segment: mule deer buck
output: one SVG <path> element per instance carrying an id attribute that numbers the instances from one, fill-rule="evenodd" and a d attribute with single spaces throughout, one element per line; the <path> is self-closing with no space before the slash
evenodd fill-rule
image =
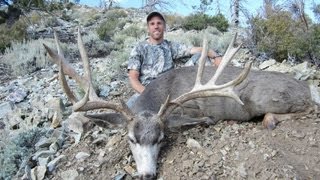
<path id="1" fill-rule="evenodd" d="M 274 128 L 277 121 L 300 113 L 306 112 L 313 104 L 308 86 L 305 82 L 301 82 L 281 73 L 272 72 L 250 71 L 251 63 L 248 63 L 244 69 L 226 66 L 241 46 L 234 47 L 236 36 L 232 40 L 218 68 L 204 66 L 207 52 L 207 42 L 204 41 L 203 51 L 199 61 L 198 71 L 195 67 L 186 67 L 170 71 L 160 76 L 149 84 L 138 99 L 134 107 L 130 109 L 123 102 L 118 104 L 110 103 L 99 98 L 96 94 L 92 86 L 89 63 L 85 48 L 81 39 L 80 30 L 78 30 L 78 43 L 85 70 L 84 77 L 79 76 L 71 66 L 64 59 L 56 34 L 55 38 L 58 50 L 57 53 L 45 45 L 44 46 L 54 62 L 60 66 L 60 79 L 63 88 L 69 99 L 73 104 L 73 111 L 88 111 L 98 109 L 108 109 L 115 110 L 116 113 L 87 114 L 88 117 L 96 121 L 98 119 L 113 124 L 124 124 L 127 128 L 130 148 L 137 166 L 137 170 L 141 179 L 154 179 L 156 176 L 156 167 L 158 155 L 164 136 L 164 129 L 168 127 L 179 127 L 185 125 L 204 123 L 210 124 L 220 120 L 228 119 L 242 121 L 246 121 L 256 117 L 264 116 L 264 124 L 270 128 Z M 87 91 L 82 100 L 78 101 L 72 93 L 67 84 L 64 73 L 73 78 Z M 207 82 L 205 85 L 201 82 Z"/>

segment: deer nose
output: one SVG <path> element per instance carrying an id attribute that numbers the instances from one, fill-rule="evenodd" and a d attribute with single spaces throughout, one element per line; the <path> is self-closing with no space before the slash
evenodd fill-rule
<path id="1" fill-rule="evenodd" d="M 155 180 L 156 178 L 156 176 L 152 174 L 145 174 L 139 177 L 141 178 L 139 179 L 144 180 Z"/>

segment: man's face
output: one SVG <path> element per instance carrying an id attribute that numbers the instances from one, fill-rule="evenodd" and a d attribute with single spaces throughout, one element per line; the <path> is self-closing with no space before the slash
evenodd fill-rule
<path id="1" fill-rule="evenodd" d="M 164 21 L 159 17 L 157 16 L 152 17 L 151 19 L 148 23 L 148 32 L 151 39 L 154 40 L 158 41 L 163 39 L 164 35 L 165 25 Z"/>

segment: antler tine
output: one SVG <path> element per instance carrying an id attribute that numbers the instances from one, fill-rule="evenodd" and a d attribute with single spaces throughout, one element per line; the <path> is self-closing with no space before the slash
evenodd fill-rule
<path id="1" fill-rule="evenodd" d="M 196 75 L 195 85 L 194 87 L 200 86 L 204 68 L 206 59 L 207 58 L 208 50 L 208 42 L 206 38 L 206 36 L 203 41 L 203 46 L 201 55 L 199 61 L 198 66 L 197 77 Z"/>
<path id="2" fill-rule="evenodd" d="M 221 96 L 233 98 L 237 102 L 243 105 L 243 103 L 233 89 L 236 85 L 240 84 L 247 76 L 250 70 L 252 62 L 246 63 L 245 67 L 241 73 L 233 80 L 224 84 L 220 85 L 216 85 L 215 83 L 218 78 L 221 74 L 223 69 L 227 66 L 228 63 L 239 49 L 240 49 L 240 45 L 235 48 L 233 47 L 237 34 L 235 34 L 224 56 L 222 61 L 219 66 L 214 75 L 206 84 L 202 85 L 200 81 L 201 81 L 202 72 L 198 72 L 201 70 L 203 71 L 204 65 L 200 64 L 198 70 L 195 85 L 191 91 L 184 94 L 169 102 L 166 102 L 161 109 L 158 114 L 162 119 L 172 112 L 177 106 L 189 100 L 201 97 Z M 206 50 L 203 50 L 201 54 L 206 56 Z M 202 61 L 204 59 L 199 59 Z"/>
<path id="3" fill-rule="evenodd" d="M 73 106 L 73 110 L 76 111 L 87 111 L 99 109 L 103 109 L 105 108 L 114 110 L 121 113 L 128 121 L 132 120 L 134 116 L 133 114 L 127 105 L 122 101 L 121 100 L 121 104 L 110 103 L 99 98 L 92 100 L 89 99 L 89 95 L 92 88 L 88 87 L 88 88 L 84 97 L 77 103 Z"/>
<path id="4" fill-rule="evenodd" d="M 55 40 L 58 51 L 57 53 L 47 46 L 48 45 L 43 44 L 51 58 L 54 63 L 59 65 L 59 78 L 64 91 L 70 100 L 73 104 L 73 111 L 86 111 L 98 109 L 111 109 L 119 112 L 129 120 L 133 120 L 133 114 L 129 108 L 127 107 L 125 103 L 121 102 L 121 104 L 109 103 L 99 98 L 95 92 L 92 83 L 90 67 L 88 57 L 83 43 L 81 37 L 80 29 L 78 29 L 78 45 L 80 53 L 84 66 L 84 78 L 77 74 L 75 70 L 66 62 L 63 56 L 63 53 L 61 49 L 57 35 L 54 33 Z M 70 89 L 68 85 L 64 73 L 75 79 L 78 84 L 86 91 L 85 95 L 79 102 L 75 97 Z"/>
<path id="5" fill-rule="evenodd" d="M 54 37 L 57 49 L 59 55 L 64 59 L 64 54 L 61 48 L 60 43 L 58 39 L 58 37 L 56 31 L 54 31 Z"/>
<path id="6" fill-rule="evenodd" d="M 66 94 L 69 100 L 70 100 L 72 104 L 74 104 L 78 101 L 77 99 L 74 95 L 67 83 L 67 81 L 63 73 L 63 70 L 62 61 L 60 61 L 59 66 L 59 80 L 61 87 L 62 85 L 63 90 Z"/>
<path id="7" fill-rule="evenodd" d="M 81 35 L 80 28 L 78 28 L 78 37 L 77 35 L 78 46 L 81 58 L 83 62 L 84 71 L 84 75 L 90 83 L 91 81 L 91 74 L 89 61 L 86 50 L 83 43 Z"/>
<path id="8" fill-rule="evenodd" d="M 84 71 L 84 77 L 87 81 L 87 86 L 91 88 L 89 92 L 89 99 L 98 99 L 98 97 L 93 88 L 93 86 L 92 82 L 90 66 L 89 61 L 85 47 L 83 43 L 81 35 L 80 28 L 78 28 L 78 46 L 81 58 L 83 63 Z"/>
<path id="9" fill-rule="evenodd" d="M 216 72 L 212 78 L 213 79 L 210 79 L 208 84 L 215 84 L 218 78 L 222 72 L 224 68 L 228 65 L 229 62 L 233 57 L 236 53 L 241 47 L 242 44 L 241 44 L 234 48 L 234 44 L 237 37 L 237 33 L 235 33 L 234 38 L 233 36 L 232 40 L 229 45 L 227 50 L 226 50 L 225 54 L 222 59 L 222 60 L 216 71 Z"/>

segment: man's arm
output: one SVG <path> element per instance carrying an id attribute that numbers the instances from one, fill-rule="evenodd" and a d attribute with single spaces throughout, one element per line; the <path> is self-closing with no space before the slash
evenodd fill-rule
<path id="1" fill-rule="evenodd" d="M 131 85 L 132 88 L 136 91 L 141 94 L 144 91 L 145 87 L 146 86 L 143 86 L 139 79 L 139 75 L 140 73 L 136 70 L 130 69 L 128 72 L 129 81 Z"/>
<path id="2" fill-rule="evenodd" d="M 208 52 L 208 56 L 211 60 L 213 64 L 214 63 L 215 66 L 218 66 L 220 63 L 222 59 L 222 57 L 217 53 L 211 49 L 209 49 Z M 192 47 L 190 51 L 191 54 L 195 54 L 201 52 L 203 48 L 201 47 Z"/>

